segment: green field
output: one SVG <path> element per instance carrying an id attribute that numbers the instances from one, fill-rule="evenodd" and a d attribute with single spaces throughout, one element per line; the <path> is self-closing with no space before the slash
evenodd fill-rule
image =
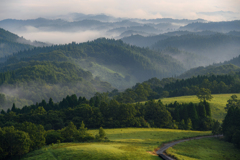
<path id="1" fill-rule="evenodd" d="M 213 118 L 220 121 L 221 122 L 224 118 L 226 114 L 224 107 L 226 107 L 227 102 L 233 94 L 212 94 L 213 98 L 210 102 L 209 100 L 210 104 L 212 113 L 212 118 Z M 174 103 L 176 101 L 180 103 L 187 103 L 191 102 L 195 103 L 199 103 L 199 99 L 194 95 L 195 96 L 182 96 L 180 97 L 164 98 L 160 100 L 165 104 Z M 239 96 L 237 97 L 240 98 L 240 94 L 239 93 L 235 95 Z"/>
<path id="2" fill-rule="evenodd" d="M 203 138 L 205 139 L 193 140 L 181 143 L 178 144 L 167 150 L 168 154 L 173 156 L 178 160 L 239 160 L 240 158 L 240 154 L 239 149 L 235 148 L 232 143 L 229 143 L 222 140 L 216 139 L 218 138 Z"/>
<path id="3" fill-rule="evenodd" d="M 111 142 L 107 142 L 79 143 L 64 143 L 51 145 L 27 154 L 24 159 L 29 160 L 46 159 L 44 160 L 65 159 L 71 159 L 94 160 L 104 160 L 113 159 L 120 160 L 133 159 L 156 160 L 160 158 L 151 154 L 147 151 L 153 151 L 160 146 L 165 142 L 167 142 L 179 139 L 190 137 L 210 134 L 210 132 L 192 131 L 176 130 L 172 129 L 138 128 L 123 128 L 121 129 L 105 129 L 107 136 Z M 99 130 L 90 130 L 91 133 L 96 134 Z"/>

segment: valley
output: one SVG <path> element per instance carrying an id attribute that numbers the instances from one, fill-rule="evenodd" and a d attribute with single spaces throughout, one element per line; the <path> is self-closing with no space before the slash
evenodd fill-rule
<path id="1" fill-rule="evenodd" d="M 199 159 L 239 159 L 240 137 L 240 62 L 240 25 L 239 20 L 219 21 L 212 21 L 199 18 L 194 19 L 160 18 L 153 19 L 118 17 L 102 14 L 69 13 L 64 15 L 59 15 L 28 19 L 15 19 L 9 18 L 0 20 L 0 146 L 0 159 L 23 159 L 27 160 L 46 159 L 145 159 L 153 160 L 161 158 L 156 155 L 156 151 L 166 143 L 174 141 L 193 137 L 217 135 L 223 135 L 223 137 L 199 139 L 180 143 L 168 148 L 164 154 L 180 159 L 192 160 Z"/>

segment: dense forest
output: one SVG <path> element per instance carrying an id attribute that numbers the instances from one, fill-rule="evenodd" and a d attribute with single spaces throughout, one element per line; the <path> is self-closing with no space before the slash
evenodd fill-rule
<path id="1" fill-rule="evenodd" d="M 7 158 L 14 156 L 21 155 L 43 146 L 45 144 L 64 142 L 78 142 L 98 140 L 104 140 L 104 135 L 101 134 L 101 127 L 110 128 L 137 127 L 153 127 L 170 128 L 190 130 L 211 130 L 213 122 L 211 118 L 211 110 L 208 102 L 204 101 L 197 104 L 190 103 L 188 104 L 180 104 L 176 102 L 165 106 L 160 100 L 158 101 L 151 100 L 145 103 L 125 104 L 112 99 L 108 99 L 107 94 L 98 93 L 89 100 L 84 97 L 78 97 L 75 95 L 68 96 L 58 103 L 53 102 L 51 97 L 48 102 L 44 100 L 34 105 L 26 106 L 20 109 L 13 104 L 12 108 L 6 111 L 2 110 L 0 116 L 0 133 L 4 140 L 0 141 L 1 154 L 2 158 Z M 86 132 L 85 124 L 89 128 L 100 128 L 99 135 L 94 136 Z M 17 147 L 20 144 L 22 148 Z M 10 136 L 13 138 L 8 138 Z"/>
<path id="2" fill-rule="evenodd" d="M 240 66 L 238 65 L 230 64 L 232 63 L 228 64 L 227 65 L 227 61 L 226 64 L 220 64 L 222 63 L 210 65 L 205 67 L 202 66 L 194 68 L 191 69 L 178 76 L 177 77 L 177 78 L 182 79 L 190 78 L 194 76 L 203 75 L 209 75 L 207 76 L 214 75 L 224 75 L 228 74 L 230 75 L 234 75 L 235 73 L 240 71 Z"/>
<path id="3" fill-rule="evenodd" d="M 48 57 L 49 53 L 55 56 L 59 55 L 60 56 L 59 60 L 63 61 L 63 56 L 66 56 L 68 58 L 74 58 L 76 63 L 81 60 L 79 64 L 81 67 L 81 62 L 84 60 L 85 63 L 89 62 L 96 63 L 105 67 L 112 66 L 116 71 L 120 70 L 119 72 L 122 74 L 121 70 L 115 67 L 113 66 L 118 65 L 123 66 L 129 70 L 123 70 L 131 76 L 133 76 L 140 80 L 146 80 L 143 76 L 151 78 L 154 75 L 159 75 L 159 78 L 174 75 L 174 74 L 183 72 L 184 70 L 180 63 L 173 59 L 169 56 L 161 54 L 160 52 L 156 52 L 151 50 L 128 45 L 124 43 L 120 40 L 113 40 L 102 38 L 103 39 L 98 39 L 91 42 L 82 43 L 78 44 L 77 43 L 73 43 L 66 45 L 57 45 L 49 47 L 37 48 L 30 50 L 21 51 L 13 56 L 1 65 L 4 66 L 11 64 L 9 63 L 14 63 L 13 59 L 20 60 L 20 61 L 39 60 L 41 61 L 46 60 L 51 61 L 55 57 Z M 139 72 L 141 69 L 141 75 Z M 87 66 L 82 66 L 83 68 Z"/>
<path id="4" fill-rule="evenodd" d="M 72 43 L 64 45 L 54 45 L 46 47 L 37 47 L 17 52 L 12 55 L 1 59 L 4 63 L 0 63 L 0 71 L 2 72 L 0 76 L 0 92 L 6 95 L 6 97 L 10 97 L 2 107 L 9 108 L 8 103 L 15 97 L 17 98 L 13 102 L 18 105 L 28 101 L 26 104 L 34 103 L 52 96 L 54 101 L 59 101 L 67 95 L 75 94 L 78 96 L 85 96 L 89 98 L 97 92 L 110 92 L 115 88 L 120 90 L 132 86 L 138 82 L 142 82 L 147 79 L 156 76 L 160 78 L 171 76 L 184 71 L 183 65 L 172 58 L 159 52 L 126 44 L 119 40 L 101 38 L 91 42 L 81 43 Z"/>
<path id="5" fill-rule="evenodd" d="M 125 90 L 124 92 L 119 92 L 118 90 L 114 90 L 108 94 L 112 97 L 120 102 L 126 103 L 130 103 L 144 101 L 153 99 L 157 99 L 163 97 L 172 97 L 190 95 L 196 95 L 202 88 L 209 89 L 213 94 L 228 93 L 238 93 L 240 89 L 240 81 L 239 79 L 240 73 L 238 72 L 231 75 L 208 75 L 210 76 L 204 75 L 185 79 L 167 78 L 160 80 L 156 78 L 149 79 L 149 80 L 142 83 L 138 83 L 134 86 Z"/>

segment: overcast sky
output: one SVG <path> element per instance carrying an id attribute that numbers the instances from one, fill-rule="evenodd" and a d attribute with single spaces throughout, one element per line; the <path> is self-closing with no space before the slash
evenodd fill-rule
<path id="1" fill-rule="evenodd" d="M 226 21 L 240 19 L 240 0 L 0 0 L 0 20 L 9 18 L 16 19 L 31 19 L 41 17 L 45 17 L 45 18 L 53 16 L 62 15 L 75 12 L 87 14 L 97 14 L 102 13 L 113 16 L 117 17 L 140 18 L 150 19 L 155 18 L 160 18 L 193 19 L 202 18 L 211 21 Z"/>

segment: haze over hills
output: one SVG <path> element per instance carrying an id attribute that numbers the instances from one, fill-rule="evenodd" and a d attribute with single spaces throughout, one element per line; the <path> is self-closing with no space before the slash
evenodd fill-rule
<path id="1" fill-rule="evenodd" d="M 1 28 L 0 29 L 0 58 L 5 56 L 12 55 L 12 54 L 17 52 L 21 50 L 33 49 L 31 48 L 36 47 L 46 46 L 51 45 L 46 43 L 35 41 L 33 41 L 27 40 L 22 37 L 20 37 L 17 35 L 7 31 Z"/>
<path id="2" fill-rule="evenodd" d="M 0 27 L 23 36 L 29 39 L 34 40 L 39 40 L 47 42 L 56 43 L 69 43 L 73 41 L 82 42 L 95 39 L 100 37 L 117 38 L 121 38 L 124 36 L 129 36 L 132 34 L 154 35 L 171 31 L 178 30 L 179 27 L 195 22 L 207 22 L 202 19 L 191 20 L 185 19 L 173 19 L 169 18 L 155 19 L 139 19 L 121 18 L 117 18 L 109 16 L 103 14 L 97 15 L 87 15 L 79 13 L 73 13 L 71 14 L 63 15 L 51 17 L 51 19 L 45 18 L 30 19 L 24 20 L 11 19 L 7 19 L 0 21 Z M 53 36 L 57 37 L 61 37 L 62 40 L 54 39 Z M 74 35 L 71 40 L 66 36 Z M 45 37 L 42 36 L 44 33 Z"/>
<path id="3" fill-rule="evenodd" d="M 223 134 L 225 140 L 232 143 L 232 147 L 226 146 L 222 138 L 213 144 L 208 140 L 209 145 L 200 154 L 196 159 L 204 159 L 209 151 L 216 153 L 209 156 L 213 159 L 223 159 L 227 157 L 231 159 L 238 159 L 238 151 L 234 152 L 233 144 L 240 149 L 240 101 L 239 97 L 240 85 L 240 1 L 217 0 L 213 1 L 191 0 L 174 1 L 164 0 L 139 1 L 119 0 L 81 0 L 43 0 L 39 1 L 27 0 L 0 0 L 0 140 L 0 159 L 85 159 L 150 159 L 157 159 L 155 146 L 162 146 L 165 142 L 193 136 L 209 134 L 218 135 Z M 174 158 L 179 159 L 194 158 L 180 146 L 181 153 Z M 99 154 L 99 148 L 103 148 L 103 154 Z M 215 143 L 223 147 L 214 147 Z M 108 128 L 106 134 L 103 128 Z M 169 153 L 175 148 L 169 148 Z M 129 129 L 126 127 L 138 127 Z M 153 128 L 165 128 L 163 130 Z M 191 143 L 198 147 L 197 143 Z"/>
<path id="4" fill-rule="evenodd" d="M 55 101 L 59 101 L 63 97 L 74 93 L 78 96 L 84 96 L 88 98 L 92 96 L 97 92 L 104 92 L 111 91 L 115 88 L 122 90 L 152 77 L 162 78 L 176 75 L 185 71 L 184 66 L 179 62 L 168 55 L 155 51 L 126 44 L 119 40 L 101 38 L 90 42 L 80 43 L 73 43 L 62 45 L 55 45 L 43 47 L 32 47 L 27 50 L 20 50 L 13 55 L 1 58 L 0 69 L 1 73 L 0 92 L 9 97 L 5 107 L 9 106 L 10 101 L 19 104 L 35 102 L 51 97 Z M 11 101 L 11 97 L 17 97 L 16 101 Z"/>
<path id="5" fill-rule="evenodd" d="M 239 48 L 240 36 L 239 31 L 231 31 L 227 33 L 220 33 L 209 30 L 204 30 L 200 32 L 190 31 L 180 31 L 179 27 L 184 25 L 208 23 L 202 19 L 192 20 L 182 19 L 182 20 L 166 18 L 160 19 L 140 19 L 116 18 L 111 16 L 101 15 L 70 14 L 65 16 L 60 16 L 54 19 L 48 19 L 42 18 L 27 20 L 19 20 L 9 19 L 0 21 L 0 26 L 19 32 L 31 34 L 36 33 L 40 34 L 44 32 L 51 37 L 62 33 L 73 34 L 85 32 L 89 40 L 88 31 L 94 31 L 103 32 L 97 36 L 123 38 L 120 40 L 101 38 L 82 43 L 71 42 L 70 44 L 46 46 L 50 44 L 39 42 L 32 42 L 25 39 L 3 29 L 1 29 L 1 40 L 10 44 L 24 45 L 23 48 L 9 47 L 16 50 L 3 51 L 0 65 L 0 69 L 2 76 L 0 91 L 9 96 L 17 97 L 22 100 L 34 102 L 51 97 L 56 101 L 69 94 L 75 93 L 79 96 L 91 97 L 96 92 L 110 92 L 114 89 L 123 90 L 130 87 L 154 77 L 161 79 L 164 78 L 182 75 L 177 78 L 190 77 L 197 74 L 204 75 L 213 72 L 220 74 L 230 73 L 228 71 L 238 71 L 238 67 L 233 65 L 228 65 L 216 67 L 206 67 L 203 71 L 201 66 L 204 66 L 218 62 L 228 60 L 239 55 L 240 47 Z M 229 24 L 233 23 L 233 21 L 220 23 L 211 22 L 211 24 L 218 25 L 224 24 L 225 28 Z M 30 92 L 35 87 L 38 92 Z M 53 94 L 59 92 L 64 93 L 59 95 Z M 193 69 L 185 73 L 188 69 Z M 19 95 L 20 91 L 24 94 Z M 194 67 L 200 67 L 193 70 Z"/>
<path id="6" fill-rule="evenodd" d="M 220 32 L 224 33 L 232 31 L 240 31 L 240 20 L 236 20 L 234 21 L 220 22 L 216 22 L 200 23 L 192 23 L 182 27 L 180 27 L 180 30 L 197 31 L 203 31 L 207 30 L 211 31 Z"/>
<path id="7" fill-rule="evenodd" d="M 215 64 L 204 67 L 202 66 L 194 68 L 191 69 L 176 77 L 181 79 L 183 78 L 186 79 L 186 78 L 190 78 L 194 76 L 203 75 L 209 75 L 207 76 L 214 75 L 223 75 L 227 74 L 229 75 L 233 75 L 238 72 L 240 72 L 240 55 L 228 61 L 226 61 L 222 63 L 215 63 Z"/>
<path id="8" fill-rule="evenodd" d="M 204 66 L 229 60 L 234 57 L 238 56 L 240 53 L 240 45 L 239 47 L 240 39 L 239 32 L 233 31 L 226 33 L 221 33 L 209 31 L 194 32 L 184 31 L 177 31 L 173 32 L 162 34 L 155 36 L 149 36 L 145 37 L 140 35 L 134 35 L 127 37 L 121 39 L 126 43 L 143 47 L 148 47 L 154 50 L 161 51 L 171 56 L 177 60 L 183 63 L 187 69 L 194 67 L 200 66 Z"/>
<path id="9" fill-rule="evenodd" d="M 178 49 L 197 54 L 197 55 L 206 57 L 211 60 L 210 61 L 215 63 L 223 61 L 228 60 L 239 55 L 240 51 L 240 47 L 239 45 L 240 41 L 240 37 L 236 36 L 232 36 L 218 33 L 216 34 L 203 36 L 199 35 L 191 34 L 184 35 L 172 37 L 156 42 L 152 47 L 155 49 L 160 49 L 160 50 L 164 49 L 169 46 L 178 48 Z"/>

